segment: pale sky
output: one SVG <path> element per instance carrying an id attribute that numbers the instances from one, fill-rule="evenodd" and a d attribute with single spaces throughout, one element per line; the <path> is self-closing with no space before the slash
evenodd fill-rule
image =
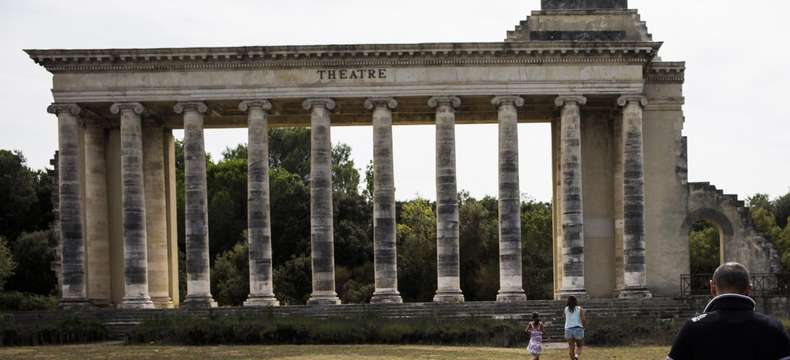
<path id="1" fill-rule="evenodd" d="M 503 41 L 505 33 L 540 7 L 538 0 L 461 1 L 455 0 L 295 0 L 273 1 L 234 0 L 216 1 L 178 0 L 0 0 L 0 110 L 0 148 L 23 150 L 32 168 L 44 168 L 58 145 L 55 117 L 44 111 L 51 102 L 51 74 L 34 63 L 21 51 L 26 48 L 121 48 L 380 43 L 472 42 Z M 689 139 L 689 181 L 709 181 L 726 191 L 745 197 L 761 191 L 775 197 L 790 190 L 790 115 L 787 86 L 790 82 L 786 29 L 790 2 L 775 0 L 758 3 L 739 0 L 631 0 L 628 5 L 639 10 L 655 40 L 665 42 L 660 55 L 665 61 L 686 61 L 685 108 L 686 121 L 684 133 Z M 434 199 L 434 132 L 432 126 L 396 127 L 394 131 L 397 199 L 419 196 Z M 458 187 L 472 192 L 472 196 L 497 195 L 497 137 L 495 125 L 457 127 Z M 520 125 L 521 191 L 538 200 L 551 199 L 549 125 Z M 364 168 L 372 156 L 371 128 L 333 128 L 333 141 L 350 144 L 357 167 Z M 225 147 L 246 142 L 246 130 L 207 130 L 207 148 L 216 159 Z"/>

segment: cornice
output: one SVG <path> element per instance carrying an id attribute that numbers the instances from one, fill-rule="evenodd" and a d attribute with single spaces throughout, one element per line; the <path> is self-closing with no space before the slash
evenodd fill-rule
<path id="1" fill-rule="evenodd" d="M 58 50 L 25 50 L 31 59 L 52 73 L 77 72 L 191 71 L 263 69 L 354 66 L 415 66 L 539 64 L 546 63 L 612 63 L 643 64 L 650 63 L 663 43 L 657 42 L 578 42 L 558 41 L 551 42 L 448 43 L 420 44 L 297 46 L 191 48 Z"/>
<path id="2" fill-rule="evenodd" d="M 647 81 L 652 82 L 679 83 L 683 83 L 685 79 L 685 68 L 686 70 L 685 62 L 652 62 L 647 69 Z"/>

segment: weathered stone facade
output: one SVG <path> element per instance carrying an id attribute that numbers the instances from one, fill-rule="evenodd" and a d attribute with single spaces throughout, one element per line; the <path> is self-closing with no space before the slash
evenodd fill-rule
<path id="1" fill-rule="evenodd" d="M 436 125 L 437 243 L 437 302 L 464 302 L 460 281 L 455 124 L 499 124 L 499 218 L 500 302 L 525 302 L 521 253 L 519 162 L 530 154 L 518 154 L 518 123 L 531 122 L 552 123 L 555 296 L 588 296 L 594 298 L 676 296 L 681 274 L 689 272 L 688 225 L 699 218 L 714 220 L 724 232 L 724 259 L 744 261 L 758 271 L 773 271 L 776 263 L 771 243 L 754 232 L 741 205 L 704 187 L 687 183 L 683 105 L 684 63 L 659 60 L 660 42 L 655 42 L 636 10 L 628 9 L 626 0 L 543 0 L 541 10 L 535 11 L 500 42 L 160 49 L 28 50 L 30 57 L 52 73 L 54 103 L 49 110 L 58 116 L 60 133 L 60 225 L 63 247 L 63 305 L 101 304 L 140 308 L 178 305 L 173 129 L 185 129 L 186 246 L 187 306 L 214 307 L 209 285 L 208 217 L 203 135 L 206 128 L 248 127 L 250 145 L 248 183 L 251 306 L 278 306 L 272 280 L 266 130 L 275 127 L 308 126 L 312 128 L 310 206 L 313 291 L 310 304 L 327 305 L 340 303 L 335 288 L 331 161 L 331 127 L 364 124 L 373 127 L 375 303 L 401 303 L 398 289 L 395 202 L 392 126 L 428 124 Z"/>

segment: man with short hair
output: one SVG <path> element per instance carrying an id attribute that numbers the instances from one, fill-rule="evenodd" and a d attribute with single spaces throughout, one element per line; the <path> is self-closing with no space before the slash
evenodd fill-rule
<path id="1" fill-rule="evenodd" d="M 721 265 L 716 271 L 710 283 L 711 294 L 715 297 L 706 307 L 703 314 L 688 321 L 680 331 L 671 349 L 668 360 L 704 360 L 708 359 L 725 360 L 790 360 L 790 338 L 781 323 L 765 315 L 755 312 L 755 302 L 751 299 L 752 289 L 749 273 L 745 266 L 732 262 Z"/>

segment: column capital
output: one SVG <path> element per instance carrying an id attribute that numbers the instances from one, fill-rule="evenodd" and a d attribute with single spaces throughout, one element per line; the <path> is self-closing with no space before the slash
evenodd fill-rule
<path id="1" fill-rule="evenodd" d="M 491 103 L 498 108 L 504 105 L 512 105 L 516 107 L 520 107 L 524 106 L 525 102 L 523 98 L 519 96 L 505 95 L 507 96 L 497 96 L 492 99 Z"/>
<path id="2" fill-rule="evenodd" d="M 311 110 L 315 107 L 322 107 L 330 111 L 334 110 L 337 106 L 335 101 L 330 98 L 311 98 L 304 100 L 302 105 L 305 110 Z"/>
<path id="3" fill-rule="evenodd" d="M 559 96 L 555 99 L 555 105 L 558 107 L 562 107 L 566 105 L 574 104 L 579 105 L 584 105 L 587 103 L 587 99 L 585 96 L 577 95 L 565 95 Z"/>
<path id="4" fill-rule="evenodd" d="M 195 111 L 201 113 L 207 113 L 208 109 L 207 105 L 203 102 L 180 102 L 175 104 L 173 109 L 177 114 L 181 114 L 187 111 Z"/>
<path id="5" fill-rule="evenodd" d="M 367 110 L 372 110 L 378 107 L 382 107 L 386 106 L 388 109 L 393 110 L 398 107 L 398 102 L 395 98 L 389 97 L 375 97 L 373 98 L 369 98 L 365 100 L 364 105 Z"/>
<path id="6" fill-rule="evenodd" d="M 115 103 L 111 105 L 110 109 L 111 113 L 115 114 L 119 114 L 123 111 L 133 111 L 136 115 L 141 115 L 145 110 L 144 106 L 140 103 L 136 102 L 129 102 L 127 103 Z"/>
<path id="7" fill-rule="evenodd" d="M 444 105 L 449 106 L 453 108 L 458 108 L 461 104 L 461 99 L 456 96 L 436 96 L 430 98 L 427 103 L 429 107 L 434 108 Z"/>
<path id="8" fill-rule="evenodd" d="M 648 102 L 647 97 L 642 95 L 624 95 L 620 97 L 619 97 L 617 101 L 618 105 L 622 107 L 628 105 L 629 103 L 636 102 L 643 107 L 647 106 Z"/>
<path id="9" fill-rule="evenodd" d="M 68 111 L 70 114 L 75 116 L 79 115 L 81 111 L 81 107 L 76 104 L 72 103 L 53 103 L 47 107 L 47 113 L 58 115 L 60 113 Z"/>
<path id="10" fill-rule="evenodd" d="M 259 108 L 264 111 L 268 111 L 272 109 L 272 105 L 270 101 L 265 99 L 258 99 L 254 100 L 245 100 L 240 103 L 238 107 L 240 111 L 245 112 L 252 108 Z"/>

